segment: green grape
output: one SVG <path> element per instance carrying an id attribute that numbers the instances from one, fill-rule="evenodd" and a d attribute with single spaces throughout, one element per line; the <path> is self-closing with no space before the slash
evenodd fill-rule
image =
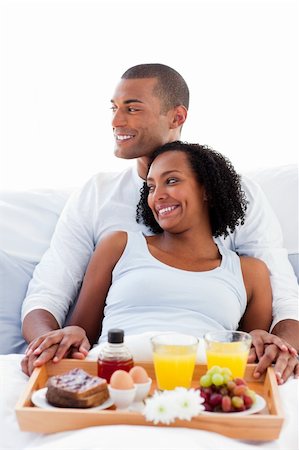
<path id="1" fill-rule="evenodd" d="M 222 373 L 221 372 L 221 368 L 218 366 L 212 366 L 207 372 L 207 374 L 212 375 L 217 373 L 218 374 Z"/>
<path id="2" fill-rule="evenodd" d="M 230 369 L 225 367 L 223 368 L 221 368 L 221 373 L 224 377 L 224 375 L 229 377 L 229 379 L 232 378 L 232 373 Z"/>
<path id="3" fill-rule="evenodd" d="M 223 376 L 219 373 L 214 373 L 211 378 L 212 379 L 212 383 L 217 386 L 219 386 L 223 384 Z"/>
<path id="4" fill-rule="evenodd" d="M 232 405 L 236 408 L 238 409 L 243 407 L 244 405 L 244 403 L 243 398 L 242 398 L 238 396 L 233 396 L 231 400 L 232 401 Z"/>
<path id="5" fill-rule="evenodd" d="M 210 387 L 212 383 L 211 378 L 212 377 L 208 374 L 204 375 L 200 378 L 200 385 L 203 387 Z"/>
<path id="6" fill-rule="evenodd" d="M 226 384 L 231 380 L 231 376 L 225 373 L 226 374 L 222 374 L 225 385 Z"/>

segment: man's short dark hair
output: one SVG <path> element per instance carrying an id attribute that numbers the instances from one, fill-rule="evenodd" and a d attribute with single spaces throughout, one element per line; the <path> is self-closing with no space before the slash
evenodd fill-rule
<path id="1" fill-rule="evenodd" d="M 168 66 L 157 63 L 151 63 L 147 64 L 141 64 L 130 68 L 122 75 L 121 79 L 132 79 L 153 78 L 157 78 L 157 84 L 152 93 L 161 99 L 163 112 L 167 112 L 172 108 L 182 105 L 188 110 L 189 104 L 189 89 L 183 77 L 175 70 Z"/>

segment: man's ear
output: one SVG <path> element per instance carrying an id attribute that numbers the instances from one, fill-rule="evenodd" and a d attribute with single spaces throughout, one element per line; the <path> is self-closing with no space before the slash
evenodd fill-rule
<path id="1" fill-rule="evenodd" d="M 182 105 L 181 105 L 174 108 L 173 113 L 172 119 L 171 128 L 176 128 L 181 127 L 184 123 L 187 117 L 187 109 Z"/>

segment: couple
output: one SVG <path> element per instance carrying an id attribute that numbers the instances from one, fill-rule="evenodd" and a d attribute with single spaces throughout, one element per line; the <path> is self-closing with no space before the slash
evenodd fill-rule
<path id="1" fill-rule="evenodd" d="M 244 225 L 236 225 L 244 216 L 235 216 L 235 222 L 227 222 L 230 232 L 226 239 L 218 238 L 221 244 L 215 245 L 207 230 L 214 222 L 213 204 L 208 194 L 208 188 L 199 180 L 199 187 L 206 191 L 206 199 L 201 207 L 205 223 L 204 233 L 196 242 L 197 253 L 193 255 L 195 246 L 183 248 L 184 239 L 179 239 L 179 234 L 170 230 L 150 236 L 148 219 L 149 210 L 142 217 L 144 223 L 136 224 L 135 211 L 139 198 L 139 190 L 147 176 L 148 164 L 154 150 L 164 144 L 178 140 L 187 115 L 189 100 L 188 87 L 180 75 L 169 67 L 159 64 L 146 64 L 131 68 L 123 75 L 112 99 L 113 118 L 112 123 L 116 143 L 115 154 L 119 157 L 131 159 L 137 158 L 137 171 L 133 168 L 109 178 L 95 176 L 83 189 L 72 197 L 59 220 L 50 248 L 35 271 L 23 307 L 23 334 L 30 344 L 22 363 L 23 372 L 30 374 L 34 367 L 42 364 L 49 359 L 59 360 L 66 339 L 73 340 L 73 335 L 65 337 L 71 329 L 59 330 L 63 325 L 70 306 L 78 295 L 84 274 L 96 245 L 97 249 L 90 262 L 80 297 L 69 323 L 84 325 L 92 345 L 97 341 L 103 316 L 103 301 L 99 300 L 91 307 L 82 312 L 82 298 L 92 298 L 92 292 L 88 294 L 88 281 L 99 275 L 93 264 L 103 247 L 105 256 L 100 263 L 109 279 L 106 264 L 110 264 L 110 279 L 101 280 L 100 285 L 103 290 L 110 284 L 112 267 L 118 267 L 117 260 L 126 245 L 127 233 L 121 233 L 111 238 L 109 232 L 122 229 L 128 231 L 128 247 L 131 239 L 131 232 L 143 231 L 147 238 L 147 247 L 145 248 L 142 234 L 132 234 L 139 237 L 138 246 L 148 250 L 156 262 L 179 269 L 188 275 L 194 272 L 217 272 L 227 258 L 225 252 L 227 247 L 249 256 L 255 256 L 265 260 L 270 270 L 273 293 L 273 332 L 284 341 L 272 337 L 273 343 L 267 343 L 268 337 L 256 337 L 256 351 L 259 361 L 256 372 L 257 377 L 270 364 L 275 361 L 275 368 L 279 382 L 284 382 L 294 371 L 297 375 L 299 370 L 293 346 L 298 342 L 296 283 L 283 251 L 275 248 L 280 238 L 276 222 L 257 187 L 248 181 L 244 186 L 249 202 Z M 233 308 L 228 312 L 235 317 L 228 327 L 237 326 L 251 292 L 247 291 L 246 281 L 242 267 L 245 288 L 238 293 L 238 312 Z M 247 325 L 244 319 L 241 327 L 246 330 L 259 327 L 267 329 L 268 313 L 264 311 L 256 315 L 254 325 Z M 71 356 L 81 358 L 86 355 L 89 345 L 83 335 L 83 345 L 73 345 Z M 109 316 L 113 320 L 113 303 L 108 303 L 110 291 L 106 303 L 104 326 L 110 327 Z M 124 329 L 132 323 L 136 304 L 125 317 Z M 180 208 L 173 208 L 172 203 L 165 211 L 165 218 L 177 214 Z M 210 181 L 215 178 L 214 165 L 208 164 L 207 171 Z M 266 271 L 262 263 L 258 262 L 260 268 L 253 278 L 259 278 Z M 196 320 L 202 312 L 188 318 L 195 327 L 201 322 Z M 176 161 L 174 168 L 189 167 L 186 161 Z M 75 321 L 95 319 L 95 326 Z M 220 219 L 225 212 L 226 202 L 218 213 Z M 186 157 L 183 151 L 175 151 L 176 157 Z M 164 305 L 151 303 L 158 312 Z M 163 240 L 165 235 L 174 237 L 179 240 Z M 248 314 L 254 302 L 250 301 L 246 310 Z M 126 308 L 119 308 L 120 313 L 126 313 Z M 166 322 L 172 323 L 172 317 L 167 317 Z M 175 255 L 171 247 L 175 241 Z M 217 194 L 223 189 L 219 184 Z M 217 310 L 223 313 L 226 307 Z M 150 185 L 149 202 L 152 195 Z M 148 323 L 152 329 L 155 324 Z M 257 357 L 253 352 L 251 359 Z M 190 203 L 185 198 L 186 206 Z M 142 209 L 139 203 L 139 214 Z M 200 228 L 204 225 L 200 220 Z M 130 289 L 134 290 L 132 283 Z"/>

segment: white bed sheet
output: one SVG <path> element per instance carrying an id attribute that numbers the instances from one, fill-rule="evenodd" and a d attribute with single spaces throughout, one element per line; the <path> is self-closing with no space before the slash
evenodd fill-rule
<path id="1" fill-rule="evenodd" d="M 179 428 L 131 426 L 121 425 L 93 427 L 79 430 L 57 433 L 46 435 L 35 433 L 23 432 L 19 430 L 14 410 L 15 405 L 29 378 L 21 372 L 20 365 L 22 355 L 0 355 L 0 364 L 1 395 L 0 410 L 0 449 L 58 449 L 87 450 L 91 449 L 114 450 L 154 449 L 159 450 L 204 450 L 208 449 L 215 450 L 253 450 L 261 449 L 298 450 L 298 380 L 291 379 L 284 385 L 279 387 L 280 394 L 285 416 L 285 420 L 279 440 L 263 442 L 246 442 L 228 438 L 215 433 L 198 430 Z"/>

